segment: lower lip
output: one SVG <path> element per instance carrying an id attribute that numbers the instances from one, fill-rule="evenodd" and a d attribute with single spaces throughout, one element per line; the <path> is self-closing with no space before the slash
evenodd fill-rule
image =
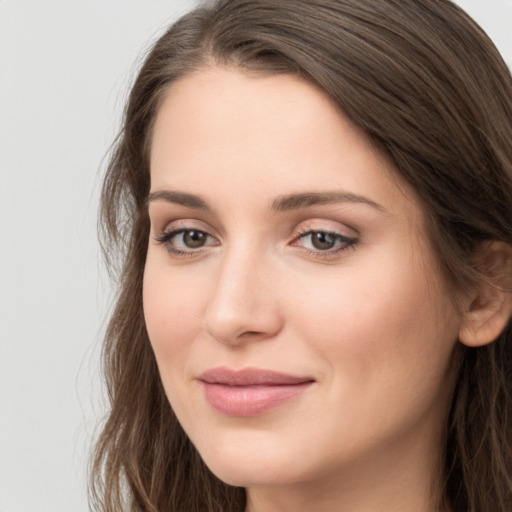
<path id="1" fill-rule="evenodd" d="M 231 386 L 219 384 L 204 383 L 206 401 L 215 409 L 221 413 L 229 416 L 242 417 L 256 416 L 270 410 L 303 393 L 313 382 L 307 382 L 291 385 L 275 385 Z"/>

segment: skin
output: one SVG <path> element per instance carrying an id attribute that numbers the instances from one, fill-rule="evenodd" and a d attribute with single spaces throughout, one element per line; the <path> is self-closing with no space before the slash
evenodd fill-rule
<path id="1" fill-rule="evenodd" d="M 453 354 L 463 320 L 446 289 L 428 243 L 424 215 L 413 192 L 398 178 L 392 164 L 319 88 L 288 75 L 252 77 L 237 70 L 211 67 L 183 78 L 173 85 L 157 115 L 151 152 L 150 234 L 144 280 L 144 311 L 149 335 L 167 396 L 182 425 L 210 469 L 223 481 L 248 488 L 249 512 L 298 511 L 387 512 L 439 510 L 435 488 L 442 443 L 442 431 L 453 385 Z M 267 412 L 249 418 L 231 417 L 217 411 L 206 401 L 199 377 L 206 370 L 220 366 L 235 368 L 258 367 L 314 379 L 314 384 L 300 395 Z M 339 201 L 274 211 L 271 203 L 291 194 L 333 192 L 346 194 Z M 311 231 L 335 233 L 333 248 L 325 250 L 314 245 Z M 202 246 L 190 247 L 190 237 L 167 234 L 179 229 L 205 232 Z M 198 195 L 208 208 L 188 203 L 169 192 Z"/>

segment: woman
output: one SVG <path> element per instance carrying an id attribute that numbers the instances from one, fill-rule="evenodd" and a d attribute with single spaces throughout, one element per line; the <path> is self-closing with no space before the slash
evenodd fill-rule
<path id="1" fill-rule="evenodd" d="M 99 510 L 190 511 L 475 511 L 508 511 L 512 502 L 512 368 L 509 323 L 512 310 L 512 77 L 489 39 L 458 7 L 446 0 L 219 0 L 200 7 L 176 22 L 150 51 L 131 91 L 122 132 L 112 156 L 102 192 L 105 253 L 122 251 L 119 300 L 106 333 L 105 368 L 112 408 L 96 447 L 92 495 Z"/>

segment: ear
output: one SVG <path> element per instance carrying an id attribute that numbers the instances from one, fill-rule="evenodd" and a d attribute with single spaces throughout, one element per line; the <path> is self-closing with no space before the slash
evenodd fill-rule
<path id="1" fill-rule="evenodd" d="M 464 314 L 459 334 L 460 342 L 470 347 L 476 347 L 486 345 L 497 339 L 507 325 L 512 315 L 512 246 L 502 242 L 492 241 L 483 243 L 476 255 L 476 262 L 478 270 L 482 273 L 482 277 L 467 301 L 468 306 Z"/>

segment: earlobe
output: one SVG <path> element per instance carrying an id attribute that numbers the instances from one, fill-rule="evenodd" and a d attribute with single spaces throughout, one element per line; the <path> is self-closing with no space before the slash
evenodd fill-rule
<path id="1" fill-rule="evenodd" d="M 477 263 L 482 276 L 472 295 L 468 301 L 468 306 L 464 314 L 459 334 L 459 341 L 465 345 L 471 347 L 483 346 L 496 340 L 507 325 L 512 315 L 512 246 L 502 242 L 493 241 L 484 243 L 477 254 Z"/>

